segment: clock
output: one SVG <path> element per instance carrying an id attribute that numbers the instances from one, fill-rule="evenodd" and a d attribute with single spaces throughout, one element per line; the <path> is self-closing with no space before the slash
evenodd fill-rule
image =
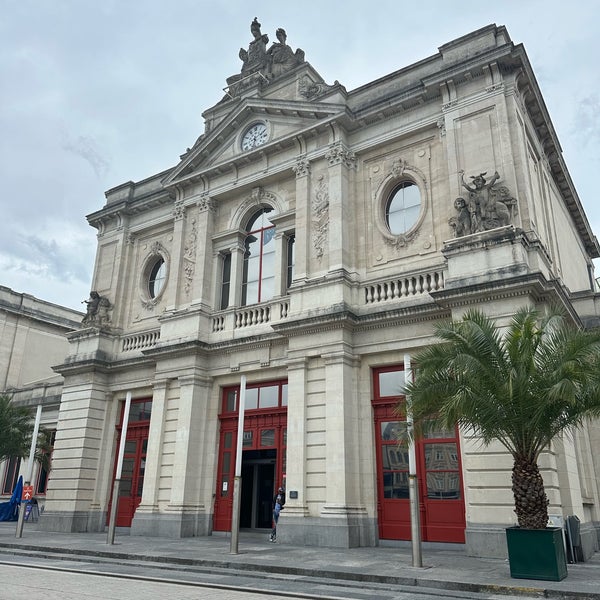
<path id="1" fill-rule="evenodd" d="M 259 122 L 252 125 L 246 130 L 242 137 L 241 146 L 242 150 L 250 150 L 263 144 L 267 141 L 268 137 L 267 127 L 265 123 Z"/>

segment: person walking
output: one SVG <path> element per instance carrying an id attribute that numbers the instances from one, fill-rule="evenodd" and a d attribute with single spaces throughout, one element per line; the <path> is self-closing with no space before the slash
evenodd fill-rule
<path id="1" fill-rule="evenodd" d="M 272 531 L 269 538 L 269 541 L 274 543 L 276 542 L 277 528 L 277 524 L 279 519 L 280 513 L 285 503 L 285 492 L 283 488 L 279 487 L 277 492 L 273 500 L 273 526 Z"/>

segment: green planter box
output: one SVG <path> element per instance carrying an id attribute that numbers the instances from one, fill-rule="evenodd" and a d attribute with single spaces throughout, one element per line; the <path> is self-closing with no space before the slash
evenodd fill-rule
<path id="1" fill-rule="evenodd" d="M 567 577 L 567 566 L 564 547 L 562 528 L 557 527 L 550 527 L 541 530 L 525 529 L 518 527 L 506 528 L 507 543 L 511 577 L 518 578 L 559 581 Z"/>

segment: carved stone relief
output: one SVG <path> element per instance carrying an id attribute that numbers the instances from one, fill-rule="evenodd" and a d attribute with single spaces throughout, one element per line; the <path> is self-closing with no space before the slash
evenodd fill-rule
<path id="1" fill-rule="evenodd" d="M 312 100 L 325 93 L 337 87 L 344 87 L 336 80 L 332 86 L 324 83 L 315 82 L 306 75 L 303 75 L 298 82 L 298 93 L 307 100 Z"/>
<path id="2" fill-rule="evenodd" d="M 449 221 L 455 237 L 460 237 L 512 224 L 516 213 L 516 199 L 512 196 L 508 187 L 495 185 L 500 177 L 497 170 L 489 181 L 485 178 L 487 171 L 471 177 L 473 185 L 467 184 L 464 179 L 464 171 L 460 171 L 462 185 L 468 192 L 467 198 L 457 197 L 454 202 L 456 213 Z"/>
<path id="3" fill-rule="evenodd" d="M 328 238 L 329 212 L 329 198 L 328 183 L 324 175 L 319 176 L 312 200 L 312 234 L 313 246 L 316 252 L 316 258 L 320 261 L 324 253 Z"/>
<path id="4" fill-rule="evenodd" d="M 184 263 L 184 291 L 187 297 L 190 294 L 192 286 L 195 269 L 195 261 L 197 246 L 197 222 L 196 218 L 192 218 L 190 226 L 190 230 L 186 242 L 183 255 Z"/>
<path id="5" fill-rule="evenodd" d="M 183 219 L 185 215 L 185 208 L 183 200 L 179 200 L 174 203 L 172 211 L 173 217 L 175 221 L 177 221 Z"/>

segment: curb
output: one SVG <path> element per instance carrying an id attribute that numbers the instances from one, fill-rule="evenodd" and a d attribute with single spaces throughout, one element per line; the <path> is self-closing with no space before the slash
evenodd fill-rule
<path id="1" fill-rule="evenodd" d="M 528 597 L 551 598 L 570 600 L 600 600 L 600 593 L 593 593 L 529 587 L 449 581 L 434 579 L 424 579 L 414 576 L 383 575 L 326 569 L 311 569 L 300 567 L 269 564 L 265 565 L 253 563 L 210 559 L 144 555 L 138 555 L 127 552 L 115 552 L 23 544 L 0 542 L 0 548 L 14 551 L 15 555 L 20 550 L 47 558 L 55 558 L 59 555 L 93 557 L 140 563 L 155 563 L 163 565 L 208 567 L 250 572 L 267 572 L 271 574 L 291 575 L 341 581 L 396 585 L 427 589 L 447 590 Z"/>

